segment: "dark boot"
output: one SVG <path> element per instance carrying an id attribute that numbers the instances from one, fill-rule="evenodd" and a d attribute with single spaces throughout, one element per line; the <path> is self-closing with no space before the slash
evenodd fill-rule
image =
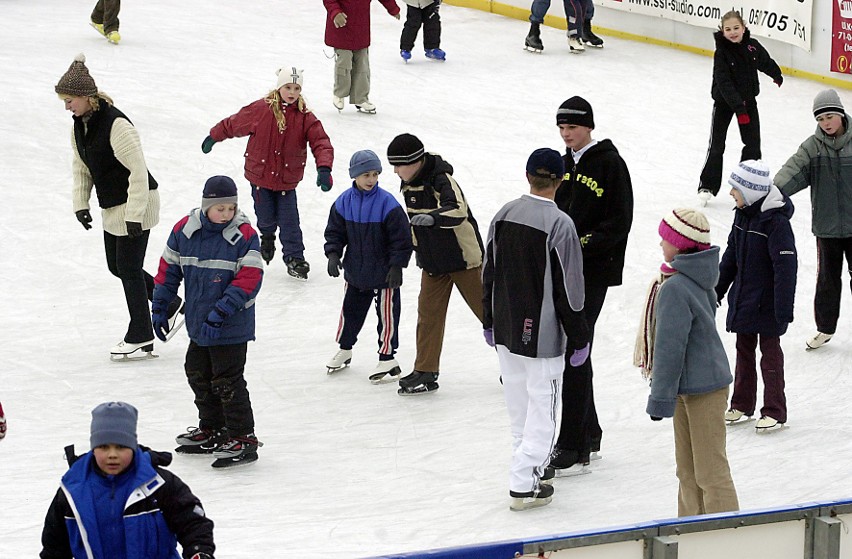
<path id="1" fill-rule="evenodd" d="M 586 19 L 584 23 L 583 30 L 583 34 L 582 38 L 584 43 L 590 46 L 598 48 L 603 48 L 603 40 L 595 34 L 593 32 L 591 26 L 591 19 Z"/>
<path id="2" fill-rule="evenodd" d="M 268 265 L 273 259 L 275 255 L 275 234 L 261 234 L 261 247 L 260 251 L 263 259 Z"/>
<path id="3" fill-rule="evenodd" d="M 531 23 L 531 28 L 525 40 L 525 49 L 534 52 L 540 52 L 544 49 L 540 36 L 540 24 L 536 23 Z"/>

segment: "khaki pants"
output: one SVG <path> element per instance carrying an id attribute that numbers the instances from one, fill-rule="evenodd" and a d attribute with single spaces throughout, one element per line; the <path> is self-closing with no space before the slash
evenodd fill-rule
<path id="1" fill-rule="evenodd" d="M 418 319 L 416 333 L 416 342 L 417 354 L 414 366 L 414 370 L 426 372 L 439 372 L 439 365 L 443 342 L 447 310 L 453 286 L 456 286 L 468 306 L 481 322 L 483 318 L 481 266 L 475 268 L 443 275 L 431 276 L 424 271 L 421 275 L 421 285 L 418 300 Z"/>
<path id="2" fill-rule="evenodd" d="M 119 27 L 119 22 L 120 0 L 98 0 L 91 14 L 91 20 L 95 23 L 101 23 L 104 27 L 104 33 L 108 33 L 112 31 L 118 31 Z"/>
<path id="3" fill-rule="evenodd" d="M 739 510 L 739 505 L 726 454 L 726 429 L 724 414 L 727 407 L 728 387 L 710 393 L 678 396 L 674 418 L 676 470 L 679 481 L 678 516 L 688 516 Z"/>
<path id="4" fill-rule="evenodd" d="M 368 48 L 354 51 L 335 48 L 335 73 L 334 96 L 342 98 L 349 97 L 350 103 L 356 105 L 361 104 L 368 100 L 370 89 L 370 75 L 369 52 Z"/>

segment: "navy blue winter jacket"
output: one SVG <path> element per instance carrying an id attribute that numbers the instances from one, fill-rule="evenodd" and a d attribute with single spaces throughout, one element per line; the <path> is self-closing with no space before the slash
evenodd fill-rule
<path id="1" fill-rule="evenodd" d="M 726 328 L 729 332 L 758 334 L 770 337 L 782 336 L 786 331 L 788 324 L 793 321 L 794 298 L 796 286 L 797 256 L 794 237 L 790 222 L 794 209 L 791 200 L 773 185 L 769 194 L 758 202 L 735 211 L 735 216 L 725 252 L 720 262 L 720 276 L 715 290 L 719 301 L 728 293 L 728 308 Z"/>
<path id="2" fill-rule="evenodd" d="M 378 289 L 387 287 L 386 277 L 391 266 L 403 268 L 407 266 L 413 250 L 410 224 L 406 213 L 394 196 L 376 185 L 369 192 L 358 189 L 353 182 L 353 186 L 341 194 L 331 207 L 325 234 L 324 251 L 327 257 L 331 252 L 343 257 L 344 278 L 350 285 L 362 289 Z"/>

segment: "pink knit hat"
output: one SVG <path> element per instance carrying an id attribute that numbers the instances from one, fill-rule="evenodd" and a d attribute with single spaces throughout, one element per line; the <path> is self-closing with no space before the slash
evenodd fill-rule
<path id="1" fill-rule="evenodd" d="M 658 232 L 662 239 L 666 240 L 681 251 L 696 250 L 704 250 L 710 248 L 710 242 L 709 223 L 706 217 L 701 212 L 691 209 L 679 208 L 664 217 L 659 226 Z"/>

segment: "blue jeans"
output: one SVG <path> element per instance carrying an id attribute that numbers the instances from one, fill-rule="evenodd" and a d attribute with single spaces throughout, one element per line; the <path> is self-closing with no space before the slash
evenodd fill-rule
<path id="1" fill-rule="evenodd" d="M 275 191 L 257 186 L 252 184 L 252 195 L 258 228 L 262 235 L 275 235 L 276 229 L 280 229 L 279 238 L 281 244 L 283 257 L 285 262 L 293 258 L 304 259 L 304 247 L 297 202 L 296 190 L 282 191 Z"/>
<path id="2" fill-rule="evenodd" d="M 594 6 L 592 0 L 563 0 L 563 5 L 568 23 L 569 35 L 577 34 L 577 30 L 581 30 L 586 19 L 592 20 L 594 13 Z M 551 4 L 551 0 L 533 0 L 531 8 L 530 22 L 540 24 L 544 22 L 544 18 Z M 573 29 L 576 33 L 570 33 Z"/>

